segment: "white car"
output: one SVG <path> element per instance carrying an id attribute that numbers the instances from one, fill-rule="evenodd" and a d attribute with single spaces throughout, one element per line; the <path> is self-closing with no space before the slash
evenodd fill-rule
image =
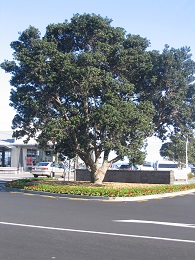
<path id="1" fill-rule="evenodd" d="M 64 167 L 56 163 L 50 162 L 39 162 L 38 164 L 32 167 L 32 173 L 34 176 L 35 177 L 41 176 L 54 177 L 54 176 L 58 177 L 62 177 L 64 174 Z"/>
<path id="2" fill-rule="evenodd" d="M 138 166 L 138 170 L 144 170 L 149 171 L 154 170 L 154 163 L 152 162 L 146 162 L 142 165 L 138 165 L 137 168 Z"/>

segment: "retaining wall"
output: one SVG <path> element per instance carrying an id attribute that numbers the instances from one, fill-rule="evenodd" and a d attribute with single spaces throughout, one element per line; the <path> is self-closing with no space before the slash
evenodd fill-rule
<path id="1" fill-rule="evenodd" d="M 139 183 L 160 184 L 172 184 L 174 181 L 174 172 L 172 171 L 140 171 L 142 170 L 132 171 L 112 170 L 108 170 L 103 181 L 104 182 L 113 182 L 134 183 Z M 91 181 L 90 171 L 83 169 L 77 169 L 76 172 L 76 181 Z"/>

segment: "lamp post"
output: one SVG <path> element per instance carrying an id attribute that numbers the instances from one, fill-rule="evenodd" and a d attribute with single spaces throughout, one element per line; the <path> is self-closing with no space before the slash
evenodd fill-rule
<path id="1" fill-rule="evenodd" d="M 54 178 L 55 174 L 54 169 L 55 155 L 54 156 L 55 149 L 55 145 L 56 143 L 54 139 L 52 139 L 53 150 L 52 157 L 52 176 L 50 177 Z"/>
<path id="2" fill-rule="evenodd" d="M 188 145 L 189 141 L 188 140 L 188 135 L 186 138 L 186 183 L 188 179 L 188 175 L 187 174 L 189 173 L 188 168 L 189 168 L 188 163 Z"/>
<path id="3" fill-rule="evenodd" d="M 188 137 L 186 137 L 186 170 L 188 170 Z"/>

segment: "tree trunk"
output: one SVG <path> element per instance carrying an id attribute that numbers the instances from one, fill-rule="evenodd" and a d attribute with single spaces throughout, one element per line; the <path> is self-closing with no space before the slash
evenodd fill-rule
<path id="1" fill-rule="evenodd" d="M 101 169 L 98 169 L 94 175 L 94 184 L 96 184 L 101 185 L 104 179 L 106 172 Z"/>
<path id="2" fill-rule="evenodd" d="M 117 156 L 113 161 L 104 160 L 100 168 L 98 168 L 99 164 L 100 157 L 101 153 L 97 154 L 96 155 L 96 161 L 94 157 L 93 158 L 93 153 L 89 152 L 87 152 L 84 154 L 78 151 L 78 154 L 83 161 L 84 161 L 90 172 L 91 180 L 92 183 L 96 184 L 101 185 L 104 179 L 106 173 L 108 169 L 112 164 L 112 163 L 117 161 L 121 158 Z"/>
<path id="3" fill-rule="evenodd" d="M 107 171 L 110 166 L 110 163 L 106 162 L 104 162 L 100 168 L 96 170 L 96 172 L 94 174 L 94 184 L 96 184 L 101 185 L 103 181 Z"/>

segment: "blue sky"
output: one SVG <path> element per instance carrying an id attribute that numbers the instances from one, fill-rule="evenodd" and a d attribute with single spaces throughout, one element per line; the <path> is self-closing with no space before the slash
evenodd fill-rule
<path id="1" fill-rule="evenodd" d="M 195 60 L 195 0 L 105 0 L 35 0 L 31 1 L 21 0 L 0 0 L 0 33 L 1 37 L 0 44 L 0 63 L 6 59 L 11 60 L 13 51 L 10 47 L 11 42 L 18 39 L 18 33 L 23 31 L 31 25 L 39 29 L 43 37 L 46 26 L 52 23 L 60 23 L 67 19 L 69 20 L 75 14 L 92 13 L 99 14 L 103 17 L 107 17 L 113 20 L 112 25 L 115 27 L 121 27 L 125 29 L 127 33 L 137 34 L 150 40 L 151 44 L 151 49 L 159 50 L 161 52 L 165 44 L 175 48 L 179 48 L 183 46 L 190 46 L 193 60 Z M 0 95 L 1 99 L 0 106 L 0 130 L 7 130 L 11 129 L 11 122 L 15 113 L 9 105 L 9 94 L 11 88 L 9 84 L 10 75 L 6 73 L 0 68 Z M 152 145 L 159 144 L 158 140 L 153 140 Z"/>

